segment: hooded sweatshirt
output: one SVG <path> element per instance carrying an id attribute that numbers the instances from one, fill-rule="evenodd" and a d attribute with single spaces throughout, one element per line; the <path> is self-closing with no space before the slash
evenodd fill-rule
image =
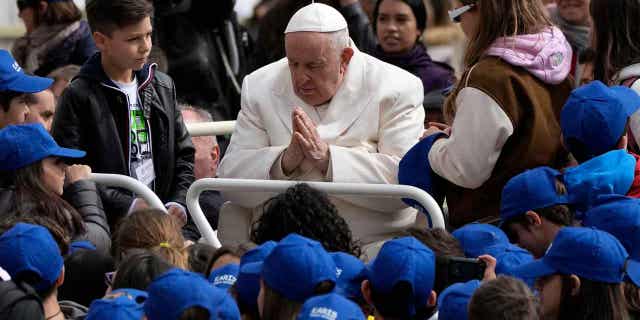
<path id="1" fill-rule="evenodd" d="M 572 89 L 568 76 L 571 65 L 572 48 L 562 33 L 557 27 L 548 27 L 542 33 L 501 38 L 497 39 L 481 60 L 466 71 L 454 93 L 455 109 L 449 114 L 453 116 L 450 136 L 435 141 L 428 154 L 429 163 L 433 171 L 450 183 L 446 195 L 452 227 L 490 216 L 498 216 L 501 190 L 509 179 L 522 171 L 543 165 L 558 167 L 566 154 L 560 144 L 559 113 Z"/>

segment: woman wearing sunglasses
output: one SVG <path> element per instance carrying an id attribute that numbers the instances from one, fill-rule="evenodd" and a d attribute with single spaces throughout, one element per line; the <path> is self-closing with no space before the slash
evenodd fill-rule
<path id="1" fill-rule="evenodd" d="M 528 169 L 540 166 L 558 166 L 563 155 L 560 139 L 559 113 L 571 90 L 571 83 L 568 77 L 571 64 L 572 49 L 561 31 L 552 25 L 540 0 L 457 0 L 450 14 L 452 20 L 459 22 L 469 41 L 465 56 L 463 75 L 444 105 L 444 113 L 447 124 L 432 123 L 423 136 L 426 140 L 416 146 L 428 150 L 428 164 L 432 171 L 445 180 L 442 190 L 447 200 L 450 224 L 453 228 L 477 220 L 498 216 L 501 190 L 511 177 Z"/>
<path id="2" fill-rule="evenodd" d="M 72 242 L 89 241 L 100 253 L 109 254 L 111 245 L 109 228 L 101 200 L 94 182 L 88 180 L 91 170 L 87 165 L 68 165 L 67 161 L 84 157 L 85 151 L 62 148 L 57 144 L 41 124 L 25 124 L 5 127 L 0 132 L 0 221 L 16 217 L 44 216 L 52 220 L 70 236 Z"/>

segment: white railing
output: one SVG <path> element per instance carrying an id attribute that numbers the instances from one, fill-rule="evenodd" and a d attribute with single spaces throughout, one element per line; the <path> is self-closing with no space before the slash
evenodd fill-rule
<path id="1" fill-rule="evenodd" d="M 187 130 L 192 137 L 203 136 L 215 136 L 229 134 L 233 133 L 235 125 L 235 121 L 218 121 L 214 122 L 208 122 L 192 123 L 186 124 Z"/>
<path id="2" fill-rule="evenodd" d="M 424 191 L 415 187 L 403 185 L 373 184 L 343 183 L 321 182 L 265 180 L 208 178 L 198 180 L 192 184 L 187 193 L 186 200 L 188 210 L 201 234 L 207 242 L 218 249 L 221 245 L 216 232 L 210 226 L 200 206 L 199 201 L 200 194 L 204 191 L 209 190 L 245 192 L 272 192 L 279 193 L 294 185 L 301 183 L 306 183 L 312 187 L 330 194 L 335 194 L 355 196 L 400 198 L 410 198 L 421 204 L 427 211 L 430 217 L 433 228 L 445 228 L 443 215 L 438 205 L 432 197 Z"/>
<path id="3" fill-rule="evenodd" d="M 90 180 L 105 186 L 122 188 L 133 192 L 137 197 L 141 197 L 148 203 L 151 208 L 158 209 L 167 212 L 167 211 L 164 205 L 157 195 L 145 185 L 139 181 L 128 176 L 115 174 L 109 174 L 91 173 Z"/>

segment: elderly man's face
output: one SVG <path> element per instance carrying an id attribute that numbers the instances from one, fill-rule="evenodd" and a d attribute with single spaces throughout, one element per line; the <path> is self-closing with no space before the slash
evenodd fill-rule
<path id="1" fill-rule="evenodd" d="M 313 106 L 317 106 L 328 102 L 336 93 L 344 77 L 352 51 L 345 49 L 341 54 L 331 44 L 330 35 L 322 33 L 310 32 L 295 32 L 285 35 L 285 47 L 294 90 L 297 96 L 306 103 Z"/>

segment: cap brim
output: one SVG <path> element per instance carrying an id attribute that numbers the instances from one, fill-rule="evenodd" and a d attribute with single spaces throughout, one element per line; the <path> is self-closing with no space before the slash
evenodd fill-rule
<path id="1" fill-rule="evenodd" d="M 84 151 L 59 147 L 59 148 L 51 152 L 50 156 L 54 156 L 66 158 L 81 158 L 85 156 L 86 152 Z"/>
<path id="2" fill-rule="evenodd" d="M 262 271 L 263 263 L 264 262 L 256 262 L 252 263 L 248 263 L 244 265 L 240 268 L 240 273 L 249 274 L 260 275 Z"/>
<path id="3" fill-rule="evenodd" d="M 637 286 L 640 287 L 640 262 L 636 260 L 631 260 L 630 258 L 627 262 L 626 270 L 626 274 L 629 279 Z"/>
<path id="4" fill-rule="evenodd" d="M 27 93 L 34 93 L 42 91 L 48 89 L 52 85 L 54 81 L 53 79 L 36 76 L 32 76 L 24 74 L 22 75 L 7 85 L 7 89 L 13 91 Z"/>
<path id="5" fill-rule="evenodd" d="M 536 279 L 544 276 L 551 275 L 557 273 L 557 270 L 553 268 L 544 262 L 544 259 L 539 259 L 532 262 L 518 267 L 513 269 L 513 275 L 520 278 L 531 279 Z"/>

